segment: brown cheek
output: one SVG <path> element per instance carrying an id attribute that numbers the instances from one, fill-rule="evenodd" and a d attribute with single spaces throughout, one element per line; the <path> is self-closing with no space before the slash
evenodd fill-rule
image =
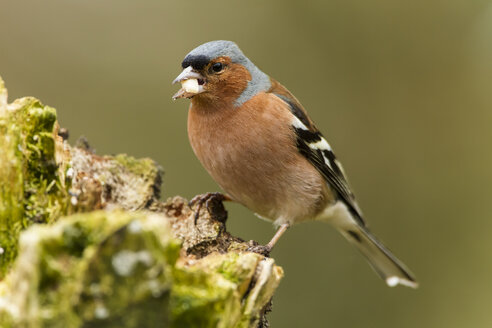
<path id="1" fill-rule="evenodd" d="M 217 84 L 217 89 L 216 91 L 219 96 L 223 98 L 231 98 L 235 99 L 244 91 L 247 86 L 249 80 L 251 80 L 251 76 L 247 70 L 242 65 L 236 64 L 230 64 L 229 69 L 220 76 L 220 80 Z"/>

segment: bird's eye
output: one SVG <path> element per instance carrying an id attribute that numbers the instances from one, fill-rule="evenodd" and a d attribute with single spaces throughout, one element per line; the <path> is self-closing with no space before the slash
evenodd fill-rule
<path id="1" fill-rule="evenodd" d="M 219 62 L 215 63 L 212 66 L 212 70 L 215 72 L 220 72 L 223 68 L 223 64 Z"/>

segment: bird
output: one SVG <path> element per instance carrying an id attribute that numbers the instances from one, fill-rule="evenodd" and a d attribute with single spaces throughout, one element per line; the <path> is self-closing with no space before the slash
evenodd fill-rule
<path id="1" fill-rule="evenodd" d="M 198 204 L 197 216 L 201 206 L 208 203 L 213 199 L 240 203 L 260 217 L 272 221 L 277 228 L 276 232 L 270 242 L 251 249 L 267 255 L 287 229 L 296 224 L 310 220 L 328 222 L 362 253 L 376 273 L 391 287 L 401 285 L 417 289 L 418 283 L 413 274 L 369 229 L 340 162 L 335 156 L 332 148 L 294 95 L 281 84 L 259 69 L 241 50 L 234 41 L 217 40 L 204 43 L 190 51 L 181 63 L 182 71 L 173 82 L 182 84 L 172 99 L 186 98 L 191 99 L 188 111 L 187 129 L 190 144 L 200 162 L 225 193 L 215 192 L 196 196 L 190 204 Z"/>

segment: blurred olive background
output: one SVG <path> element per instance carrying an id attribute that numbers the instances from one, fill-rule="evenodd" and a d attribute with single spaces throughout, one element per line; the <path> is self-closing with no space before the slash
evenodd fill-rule
<path id="1" fill-rule="evenodd" d="M 287 273 L 274 299 L 274 310 L 270 316 L 272 327 L 492 327 L 492 283 L 492 224 L 490 210 L 492 183 L 492 1 L 365 1 L 361 0 L 301 1 L 236 1 L 22 0 L 0 1 L 0 73 L 9 88 L 10 99 L 31 95 L 58 109 L 60 124 L 70 130 L 71 141 L 84 134 L 100 154 L 126 153 L 155 159 L 166 169 L 163 198 L 178 194 L 187 197 L 219 189 L 195 158 L 187 141 L 186 125 L 188 100 L 173 102 L 170 97 L 178 88 L 170 83 L 180 71 L 180 63 L 187 51 L 204 42 L 217 39 L 234 40 L 260 68 L 283 83 L 300 99 L 341 158 L 373 231 L 413 269 L 422 284 L 417 291 L 404 288 L 387 288 L 372 271 L 361 256 L 330 227 L 317 222 L 295 226 L 282 239 L 272 254 Z M 239 205 L 227 204 L 230 216 L 227 227 L 236 235 L 266 243 L 275 230 Z"/>

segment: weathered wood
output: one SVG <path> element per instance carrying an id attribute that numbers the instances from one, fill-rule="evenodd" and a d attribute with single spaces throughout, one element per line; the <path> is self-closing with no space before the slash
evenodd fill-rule
<path id="1" fill-rule="evenodd" d="M 208 210 L 203 207 L 195 225 L 194 212 L 183 198 L 177 196 L 162 203 L 159 196 L 163 171 L 152 159 L 136 159 L 127 155 L 101 156 L 94 154 L 87 142 L 82 139 L 75 148 L 62 138 L 67 132 L 60 132 L 56 119 L 56 111 L 33 98 L 22 98 L 8 105 L 6 89 L 0 78 L 0 280 L 0 326 L 7 327 L 255 327 L 268 325 L 264 315 L 270 310 L 270 300 L 283 275 L 282 269 L 272 259 L 246 250 L 256 242 L 246 242 L 229 234 L 225 225 L 227 214 L 221 202 L 213 202 Z"/>

